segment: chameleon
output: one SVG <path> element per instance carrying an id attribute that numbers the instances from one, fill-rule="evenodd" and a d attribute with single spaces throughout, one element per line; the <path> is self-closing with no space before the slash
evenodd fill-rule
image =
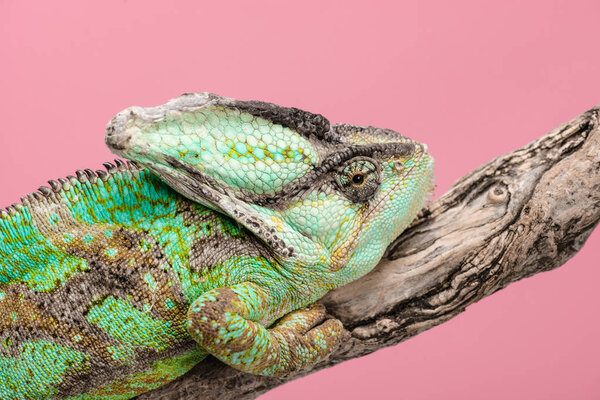
<path id="1" fill-rule="evenodd" d="M 241 101 L 207 93 L 185 94 L 158 107 L 131 107 L 117 114 L 107 125 L 105 142 L 114 153 L 131 161 L 105 164 L 106 170 L 78 170 L 75 175 L 53 181 L 0 212 L 0 399 L 128 399 L 173 380 L 210 355 L 243 372 L 270 376 L 286 376 L 310 367 L 327 357 L 343 338 L 343 325 L 316 302 L 329 291 L 367 274 L 378 262 L 387 247 L 414 219 L 432 188 L 434 162 L 425 145 L 387 129 L 330 123 L 323 115 L 258 101 Z"/>

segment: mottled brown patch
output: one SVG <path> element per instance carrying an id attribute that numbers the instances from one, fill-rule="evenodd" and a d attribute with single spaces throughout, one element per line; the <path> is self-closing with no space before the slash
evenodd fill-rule
<path id="1" fill-rule="evenodd" d="M 197 274 L 210 270 L 224 261 L 236 255 L 242 254 L 252 257 L 264 256 L 269 254 L 269 250 L 259 242 L 243 227 L 234 220 L 215 212 L 200 212 L 194 204 L 187 202 L 179 202 L 177 206 L 177 212 L 181 215 L 186 226 L 202 227 L 208 235 L 196 237 L 192 246 L 190 257 L 190 269 Z"/>

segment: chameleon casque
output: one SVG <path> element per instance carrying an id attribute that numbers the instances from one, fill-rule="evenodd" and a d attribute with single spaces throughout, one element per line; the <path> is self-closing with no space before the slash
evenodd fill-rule
<path id="1" fill-rule="evenodd" d="M 107 171 L 77 171 L 77 176 L 55 181 L 22 199 L 22 203 L 0 211 L 0 399 L 128 399 L 177 378 L 210 354 L 233 367 L 256 375 L 287 375 L 325 359 L 341 338 L 342 322 L 325 318 L 324 307 L 314 302 L 334 288 L 363 276 L 376 265 L 386 248 L 415 217 L 432 187 L 433 161 L 425 146 L 388 129 L 331 124 L 321 115 L 256 101 L 241 101 L 204 93 L 183 95 L 161 106 L 149 108 L 131 107 L 121 112 L 108 124 L 105 141 L 112 151 L 136 163 L 105 164 Z"/>

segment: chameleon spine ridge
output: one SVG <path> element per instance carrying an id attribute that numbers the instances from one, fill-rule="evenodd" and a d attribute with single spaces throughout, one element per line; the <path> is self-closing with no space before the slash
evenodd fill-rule
<path id="1" fill-rule="evenodd" d="M 69 175 L 65 178 L 59 178 L 55 180 L 48 180 L 49 186 L 41 186 L 38 191 L 27 194 L 25 197 L 21 197 L 19 203 L 15 203 L 0 210 L 0 218 L 7 219 L 17 215 L 21 212 L 23 206 L 29 207 L 46 199 L 52 198 L 56 195 L 68 190 L 72 187 L 71 180 L 76 180 L 82 183 L 89 182 L 93 187 L 99 184 L 98 179 L 99 177 L 101 182 L 107 182 L 116 173 L 131 173 L 134 171 L 139 171 L 145 169 L 132 161 L 123 161 L 119 159 L 114 159 L 115 164 L 108 162 L 103 163 L 106 170 L 98 170 L 94 171 L 88 168 L 82 170 L 80 169 L 75 171 L 76 176 Z M 135 178 L 134 173 L 131 178 Z"/>

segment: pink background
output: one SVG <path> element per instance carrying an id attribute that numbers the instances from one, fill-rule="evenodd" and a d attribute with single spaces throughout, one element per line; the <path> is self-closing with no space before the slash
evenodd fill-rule
<path id="1" fill-rule="evenodd" d="M 296 7 L 273 2 L 212 2 L 104 1 L 0 1 L 0 205 L 8 205 L 52 178 L 63 177 L 78 168 L 96 168 L 112 156 L 102 143 L 105 123 L 117 112 L 130 105 L 154 106 L 187 91 L 208 91 L 242 99 L 259 99 L 322 113 L 332 121 L 390 127 L 427 143 L 437 161 L 437 196 L 447 190 L 453 181 L 478 165 L 536 139 L 559 124 L 600 103 L 600 1 L 464 1 L 342 2 L 304 1 Z M 472 306 L 460 316 L 402 344 L 290 383 L 263 396 L 264 400 L 309 398 L 456 399 L 600 399 L 599 255 L 600 233 L 597 229 L 580 253 L 564 267 L 520 282 Z"/>

